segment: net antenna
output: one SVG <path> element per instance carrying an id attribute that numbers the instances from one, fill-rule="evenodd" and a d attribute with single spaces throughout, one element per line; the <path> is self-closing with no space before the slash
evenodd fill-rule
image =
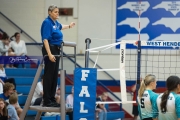
<path id="1" fill-rule="evenodd" d="M 103 71 L 119 71 L 120 79 L 121 97 L 121 100 L 123 101 L 115 101 L 111 102 L 113 101 L 107 102 L 109 101 L 105 102 L 98 102 L 96 103 L 107 104 L 120 103 L 124 104 L 131 103 L 136 103 L 136 101 L 128 101 L 127 98 L 126 80 L 125 69 L 125 63 L 126 59 L 125 58 L 126 48 L 126 44 L 130 43 L 130 44 L 134 43 L 133 44 L 137 41 L 129 41 L 125 40 L 127 41 L 123 41 L 115 43 L 102 46 L 89 49 L 85 50 L 90 52 L 94 52 L 98 53 L 96 59 L 94 66 L 95 68 L 98 61 L 98 58 L 101 52 L 116 46 L 120 44 L 120 53 L 119 66 L 120 66 L 119 68 L 105 69 L 97 69 L 98 72 Z"/>

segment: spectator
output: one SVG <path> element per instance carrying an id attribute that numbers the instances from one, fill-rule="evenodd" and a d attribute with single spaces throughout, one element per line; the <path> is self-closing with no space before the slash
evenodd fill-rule
<path id="1" fill-rule="evenodd" d="M 74 93 L 74 88 L 73 86 L 71 90 L 72 94 L 69 94 L 66 99 L 66 105 L 70 107 L 73 107 Z M 65 113 L 68 115 L 69 115 L 69 120 L 73 120 L 73 111 L 69 111 Z"/>
<path id="2" fill-rule="evenodd" d="M 0 42 L 0 56 L 5 55 L 7 56 L 6 53 L 7 52 L 9 51 L 9 48 L 5 48 L 5 44 L 9 41 L 9 36 L 7 35 L 8 34 L 4 32 L 2 36 L 2 38 Z M 10 53 L 9 55 L 11 55 Z"/>
<path id="3" fill-rule="evenodd" d="M 11 103 L 7 106 L 8 112 L 9 120 L 19 120 L 19 118 L 15 109 L 15 107 L 16 107 L 18 102 L 18 98 L 16 93 L 14 93 L 10 95 L 9 99 L 9 103 Z"/>
<path id="4" fill-rule="evenodd" d="M 16 55 L 13 48 L 10 46 L 10 40 L 9 39 L 4 42 L 5 48 L 9 50 L 10 51 L 6 52 L 6 56 L 15 56 Z"/>
<path id="5" fill-rule="evenodd" d="M 9 42 L 9 35 L 8 37 L 7 33 L 3 33 L 2 40 L 1 42 L 0 40 L 0 55 L 3 56 L 13 56 L 16 54 L 13 53 L 11 48 L 7 46 Z M 3 62 L 5 61 L 1 61 L 1 64 L 5 63 Z M 3 58 L 2 60 L 4 60 Z M 9 66 L 8 64 L 7 66 Z"/>
<path id="6" fill-rule="evenodd" d="M 17 57 L 18 56 L 25 56 L 27 53 L 27 51 L 25 43 L 23 40 L 20 40 L 20 33 L 16 32 L 12 37 L 15 37 L 15 41 L 11 41 L 10 44 L 10 45 L 14 51 Z M 16 67 L 17 67 L 20 65 L 18 64 L 13 65 Z M 23 69 L 25 67 L 23 63 L 22 65 Z"/>
<path id="7" fill-rule="evenodd" d="M 0 65 L 0 83 L 4 84 L 3 85 L 8 82 L 13 84 L 14 85 L 14 89 L 17 93 L 19 96 L 23 94 L 22 93 L 18 93 L 16 90 L 16 86 L 15 79 L 13 78 L 8 78 L 6 75 L 6 74 L 5 70 L 3 66 L 5 65 L 1 64 Z"/>
<path id="8" fill-rule="evenodd" d="M 16 56 L 13 49 L 9 46 L 10 41 L 9 40 L 6 44 L 5 42 L 5 48 L 8 49 L 8 52 L 5 53 L 6 56 Z M 6 68 L 13 68 L 14 67 L 13 64 L 11 64 L 7 63 L 6 66 Z"/>
<path id="9" fill-rule="evenodd" d="M 17 32 L 12 36 L 15 37 L 15 41 L 11 41 L 10 44 L 10 45 L 14 50 L 16 55 L 19 56 L 25 56 L 27 53 L 27 51 L 25 43 L 23 40 L 20 40 L 20 33 Z"/>
<path id="10" fill-rule="evenodd" d="M 5 99 L 0 98 L 0 120 L 8 120 L 8 115 L 5 101 L 3 100 Z"/>
<path id="11" fill-rule="evenodd" d="M 14 85 L 10 83 L 5 83 L 4 87 L 3 92 L 4 93 L 0 94 L 0 98 L 2 98 L 6 101 L 9 102 L 9 99 L 10 95 L 14 93 Z M 20 115 L 22 112 L 23 111 L 22 108 L 21 109 L 18 103 L 15 107 L 16 110 L 19 117 L 20 117 Z"/>
<path id="12" fill-rule="evenodd" d="M 98 119 L 101 120 L 106 120 L 107 118 L 107 113 L 106 115 L 107 111 L 105 105 L 106 104 L 97 104 L 96 112 L 98 113 Z M 103 94 L 97 98 L 96 101 L 100 102 L 104 102 L 107 101 L 108 96 L 106 92 L 103 92 L 105 93 L 101 93 Z"/>
<path id="13" fill-rule="evenodd" d="M 43 92 L 43 81 L 44 75 L 41 76 L 41 81 L 37 83 L 37 85 L 35 89 L 35 91 L 33 95 L 33 97 L 31 103 L 33 105 L 40 105 L 42 100 Z M 55 97 L 57 103 L 60 103 L 60 92 L 59 94 L 60 91 L 58 87 L 56 88 L 58 88 L 56 93 L 57 93 Z"/>

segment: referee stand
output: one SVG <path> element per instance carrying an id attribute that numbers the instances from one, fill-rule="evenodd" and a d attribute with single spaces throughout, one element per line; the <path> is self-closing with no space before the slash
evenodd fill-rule
<path id="1" fill-rule="evenodd" d="M 31 106 L 31 101 L 37 84 L 42 71 L 44 66 L 44 57 L 43 59 L 38 67 L 36 74 L 34 78 L 34 80 L 31 87 L 30 92 L 27 98 L 25 105 L 23 109 L 23 111 L 20 117 L 20 120 L 24 120 L 25 117 L 28 110 L 32 110 L 37 111 L 37 113 L 35 119 L 36 120 L 40 120 L 40 119 L 42 112 L 60 112 L 61 118 L 61 120 L 65 120 L 66 112 L 65 95 L 65 76 L 66 72 L 67 71 L 63 70 L 63 57 L 73 57 L 75 62 L 74 66 L 76 69 L 76 43 L 72 42 L 65 42 L 65 41 L 61 43 L 61 46 L 60 55 L 54 55 L 57 57 L 61 57 L 60 62 L 61 62 L 60 77 L 60 97 L 61 95 L 60 107 L 44 107 L 40 105 L 41 106 Z M 74 55 L 72 56 L 64 56 L 63 52 L 63 48 L 64 46 L 69 47 L 74 47 Z M 46 55 L 45 57 L 47 57 Z"/>

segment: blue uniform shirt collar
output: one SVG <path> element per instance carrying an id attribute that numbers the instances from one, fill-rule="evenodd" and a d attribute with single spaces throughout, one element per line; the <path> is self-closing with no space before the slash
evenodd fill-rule
<path id="1" fill-rule="evenodd" d="M 57 21 L 55 20 L 56 21 L 52 20 L 52 19 L 49 15 L 48 18 L 55 26 L 55 22 L 57 25 Z"/>

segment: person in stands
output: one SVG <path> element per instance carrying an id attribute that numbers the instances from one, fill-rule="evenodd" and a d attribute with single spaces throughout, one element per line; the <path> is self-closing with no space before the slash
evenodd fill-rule
<path id="1" fill-rule="evenodd" d="M 3 98 L 0 98 L 0 120 L 8 120 L 8 114 L 6 106 L 6 104 Z"/>
<path id="2" fill-rule="evenodd" d="M 4 99 L 5 101 L 9 103 L 9 99 L 10 95 L 14 93 L 14 85 L 10 83 L 6 82 L 8 83 L 5 83 L 3 90 L 3 92 L 4 93 L 0 94 L 0 98 Z M 22 109 L 19 105 L 18 103 L 15 107 L 16 110 L 19 117 L 20 117 L 20 113 L 21 114 L 23 110 Z"/>
<path id="3" fill-rule="evenodd" d="M 20 39 L 20 33 L 16 32 L 12 37 L 15 37 L 15 40 L 10 42 L 9 46 L 12 48 L 16 56 L 21 56 L 22 57 L 27 55 L 27 51 L 26 46 L 24 41 Z M 16 63 L 15 62 L 14 67 L 17 67 L 15 68 L 19 67 L 20 63 Z M 25 64 L 23 63 L 21 63 L 23 68 L 25 68 Z"/>

